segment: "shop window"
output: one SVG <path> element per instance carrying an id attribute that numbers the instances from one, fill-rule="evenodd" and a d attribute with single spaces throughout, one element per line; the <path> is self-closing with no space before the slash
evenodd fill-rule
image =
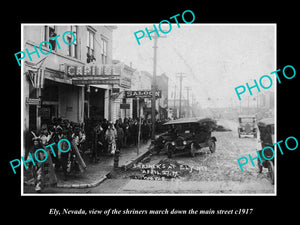
<path id="1" fill-rule="evenodd" d="M 78 50 L 77 33 L 78 27 L 76 26 L 70 26 L 69 30 L 73 32 L 75 36 L 75 42 L 72 44 L 68 46 L 68 51 L 67 55 L 75 58 L 78 58 Z M 72 35 L 69 33 L 67 37 L 67 42 L 71 43 L 73 40 L 73 35 Z"/>
<path id="2" fill-rule="evenodd" d="M 101 51 L 101 60 L 102 64 L 106 64 L 108 63 L 107 60 L 107 48 L 108 44 L 107 46 L 107 41 L 103 39 L 101 39 L 101 48 L 102 46 Z"/>
<path id="3" fill-rule="evenodd" d="M 44 35 L 44 41 L 46 41 L 50 42 L 50 43 L 52 47 L 52 51 L 55 51 L 56 49 L 56 42 L 53 38 L 53 40 L 49 40 L 53 37 L 57 36 L 55 28 L 55 26 L 45 26 Z M 49 45 L 50 44 L 44 43 L 44 46 L 48 48 L 50 48 Z"/>
<path id="4" fill-rule="evenodd" d="M 94 52 L 94 43 L 95 33 L 90 30 L 87 30 L 87 63 L 94 62 L 92 61 L 96 60 Z"/>

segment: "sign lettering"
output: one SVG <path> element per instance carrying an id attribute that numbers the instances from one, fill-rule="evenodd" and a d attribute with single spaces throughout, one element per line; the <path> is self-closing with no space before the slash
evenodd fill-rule
<path id="1" fill-rule="evenodd" d="M 150 90 L 138 90 L 134 91 L 125 91 L 125 98 L 152 98 L 152 91 Z M 155 93 L 155 97 L 157 98 L 161 98 L 161 90 L 156 90 Z"/>

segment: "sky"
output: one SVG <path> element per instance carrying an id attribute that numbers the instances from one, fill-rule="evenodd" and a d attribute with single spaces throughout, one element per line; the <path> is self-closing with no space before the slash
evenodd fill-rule
<path id="1" fill-rule="evenodd" d="M 181 24 L 179 29 L 175 23 L 169 33 L 158 39 L 157 60 L 157 75 L 164 73 L 169 77 L 169 96 L 173 96 L 174 89 L 176 84 L 178 97 L 179 83 L 178 73 L 184 73 L 182 97 L 186 97 L 187 93 L 185 87 L 191 87 L 190 96 L 192 94 L 202 107 L 214 107 L 238 106 L 240 103 L 235 92 L 234 88 L 240 85 L 244 85 L 248 82 L 254 85 L 254 78 L 258 81 L 261 76 L 266 74 L 271 76 L 270 73 L 276 69 L 275 59 L 276 55 L 276 29 L 275 24 Z M 153 49 L 154 41 L 149 39 L 147 35 L 139 41 L 142 43 L 139 46 L 133 32 L 153 28 L 153 24 L 119 24 L 113 32 L 113 58 L 122 61 L 128 65 L 132 62 L 132 67 L 139 70 L 145 70 L 152 74 L 153 72 Z M 169 26 L 163 28 L 168 30 Z M 273 85 L 269 90 L 274 89 Z"/>

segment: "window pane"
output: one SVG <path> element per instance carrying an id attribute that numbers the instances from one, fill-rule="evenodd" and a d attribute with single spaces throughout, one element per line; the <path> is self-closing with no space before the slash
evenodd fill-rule
<path id="1" fill-rule="evenodd" d="M 94 34 L 92 33 L 90 33 L 90 48 L 93 49 L 94 49 Z"/>
<path id="2" fill-rule="evenodd" d="M 73 45 L 74 49 L 74 57 L 77 58 L 78 56 L 77 49 L 77 45 Z"/>
<path id="3" fill-rule="evenodd" d="M 89 45 L 90 33 L 91 32 L 87 31 L 87 47 L 91 46 Z"/>
<path id="4" fill-rule="evenodd" d="M 55 37 L 56 36 L 54 27 L 49 27 L 49 40 L 51 37 Z"/>
<path id="5" fill-rule="evenodd" d="M 77 26 L 71 26 L 71 30 L 74 34 L 75 35 L 75 39 L 74 44 L 77 44 Z"/>
<path id="6" fill-rule="evenodd" d="M 48 41 L 49 40 L 48 36 L 49 38 L 49 34 L 48 30 L 49 30 L 48 26 L 45 26 L 44 31 L 45 32 L 44 35 L 44 41 Z M 46 43 L 45 42 L 45 44 L 46 44 Z"/>
<path id="7" fill-rule="evenodd" d="M 108 42 L 104 41 L 104 54 L 106 57 L 107 53 L 107 43 Z"/>
<path id="8" fill-rule="evenodd" d="M 74 57 L 75 57 L 75 45 L 74 44 L 69 46 L 71 46 L 71 56 Z"/>
<path id="9" fill-rule="evenodd" d="M 71 45 L 68 46 L 67 55 L 70 56 L 71 56 Z M 67 41 L 68 43 L 69 41 L 69 37 Z"/>
<path id="10" fill-rule="evenodd" d="M 104 41 L 105 40 L 101 39 L 101 53 L 103 56 L 104 52 Z"/>

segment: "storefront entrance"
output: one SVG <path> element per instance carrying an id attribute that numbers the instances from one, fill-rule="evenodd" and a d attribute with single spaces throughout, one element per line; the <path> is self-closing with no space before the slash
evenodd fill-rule
<path id="1" fill-rule="evenodd" d="M 29 131 L 33 131 L 36 132 L 37 130 L 37 106 L 35 105 L 29 105 Z"/>
<path id="2" fill-rule="evenodd" d="M 45 124 L 51 124 L 52 118 L 57 117 L 58 115 L 58 103 L 53 103 L 48 105 L 44 105 L 40 108 L 39 112 L 39 116 L 41 116 L 41 125 L 43 126 Z"/>
<path id="3" fill-rule="evenodd" d="M 104 103 L 105 89 L 100 88 L 90 87 L 89 100 L 89 115 L 90 119 L 98 121 L 104 119 Z"/>

